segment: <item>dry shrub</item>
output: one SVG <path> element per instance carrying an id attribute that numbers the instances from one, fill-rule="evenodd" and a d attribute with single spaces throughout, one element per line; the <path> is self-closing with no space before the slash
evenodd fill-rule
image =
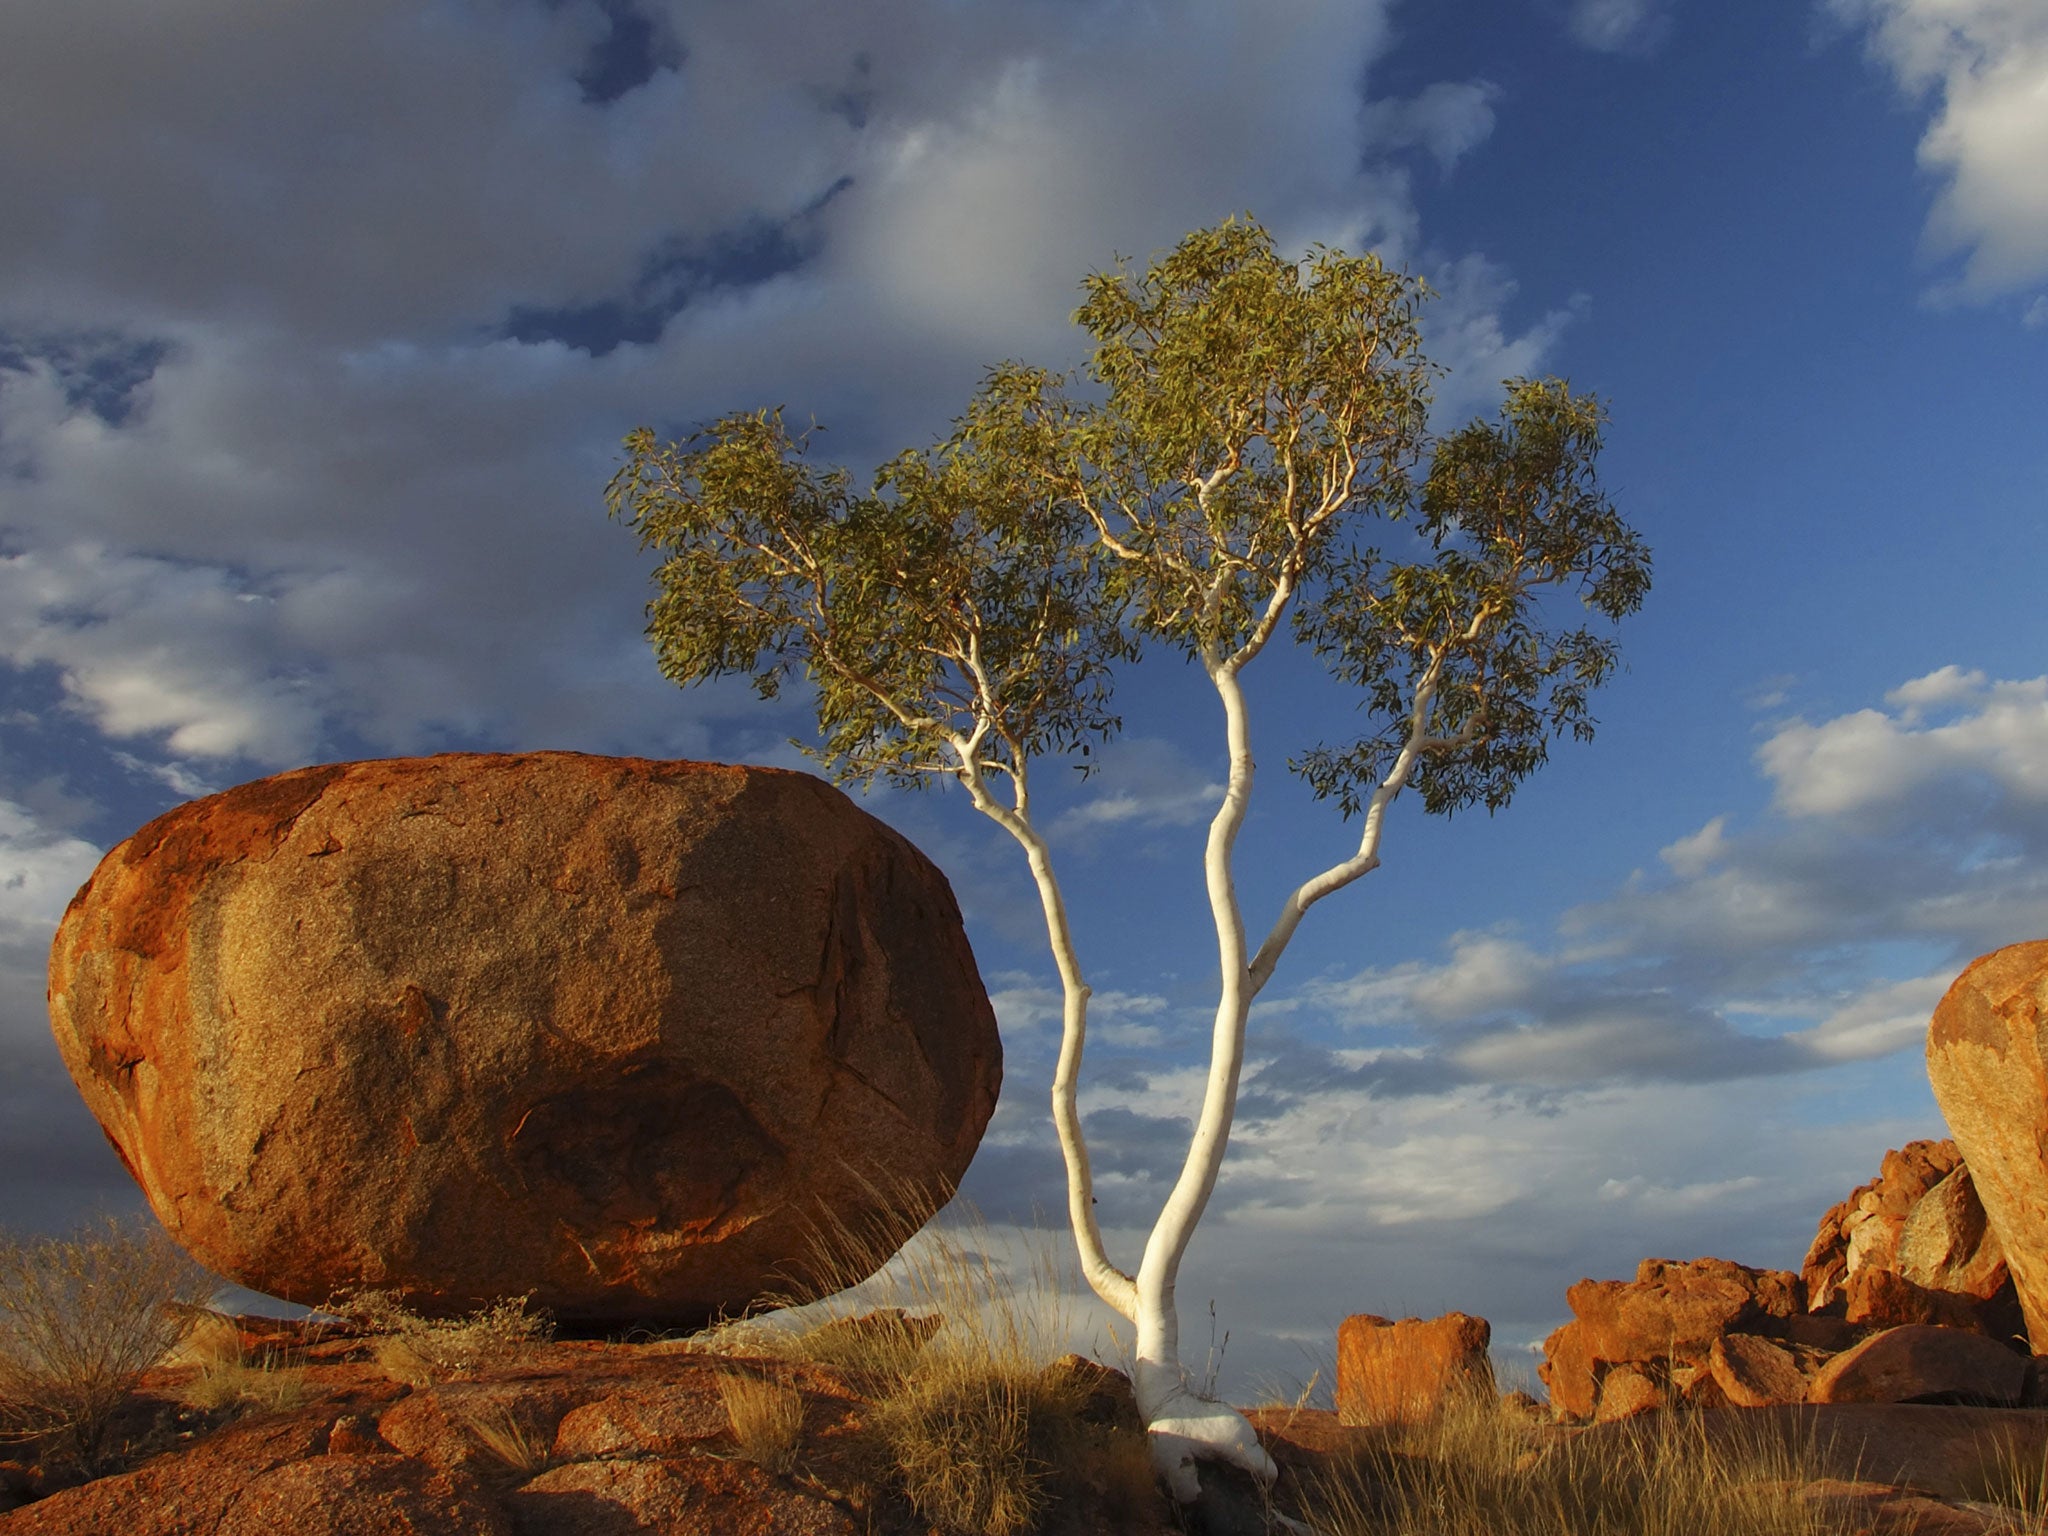
<path id="1" fill-rule="evenodd" d="M 1810 1444 L 1778 1439 L 1761 1423 L 1729 1419 L 1717 1435 L 1697 1413 L 1663 1412 L 1647 1415 L 1617 1433 L 1559 1435 L 1482 1399 L 1462 1401 L 1431 1424 L 1389 1428 L 1368 1440 L 1365 1448 L 1310 1481 L 1308 1523 L 1327 1536 L 1670 1536 L 1825 1536 L 1842 1528 L 1827 1510 L 1798 1496 L 1799 1487 L 1819 1476 Z"/>
<path id="2" fill-rule="evenodd" d="M 795 1469 L 804 1418 L 802 1395 L 786 1385 L 742 1372 L 725 1372 L 718 1377 L 719 1392 L 742 1455 L 767 1470 L 786 1476 Z"/>
<path id="3" fill-rule="evenodd" d="M 143 1228 L 108 1216 L 65 1239 L 20 1240 L 0 1233 L 0 1428 L 14 1438 L 46 1437 L 46 1448 L 91 1470 L 99 1464 L 114 1414 L 133 1390 L 139 1376 L 168 1353 L 188 1327 L 190 1309 L 209 1299 L 216 1283 L 159 1228 Z"/>
<path id="4" fill-rule="evenodd" d="M 418 1387 L 492 1367 L 517 1363 L 552 1337 L 553 1325 L 546 1315 L 527 1311 L 530 1294 L 503 1299 L 466 1316 L 452 1319 L 428 1319 L 415 1314 L 389 1292 L 367 1289 L 324 1304 L 321 1311 L 377 1337 L 372 1349 L 374 1359 L 390 1378 Z"/>

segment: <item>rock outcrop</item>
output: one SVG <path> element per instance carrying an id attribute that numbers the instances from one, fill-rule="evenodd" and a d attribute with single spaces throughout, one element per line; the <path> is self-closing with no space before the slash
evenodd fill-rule
<path id="1" fill-rule="evenodd" d="M 1338 1327 L 1335 1409 L 1342 1423 L 1357 1426 L 1428 1422 L 1462 1395 L 1493 1399 L 1496 1390 L 1488 1349 L 1491 1331 L 1486 1319 L 1455 1312 L 1430 1320 L 1411 1318 L 1397 1321 L 1365 1313 L 1348 1317 Z"/>
<path id="2" fill-rule="evenodd" d="M 1972 961 L 1938 1004 L 1927 1037 L 1927 1069 L 1936 1100 L 1972 1175 L 1974 1187 L 2009 1266 L 2033 1350 L 2048 1354 L 2048 1055 L 2048 940 L 2012 945 Z"/>
<path id="3" fill-rule="evenodd" d="M 1790 1272 L 1756 1269 L 1713 1257 L 1681 1263 L 1656 1258 L 1641 1261 L 1634 1282 L 1582 1280 L 1566 1292 L 1575 1319 L 1550 1335 L 1545 1344 L 1546 1359 L 1539 1369 L 1555 1411 L 1572 1419 L 1592 1416 L 1603 1400 L 1602 1381 L 1616 1366 L 1637 1367 L 1661 1392 L 1686 1390 L 1707 1371 L 1714 1342 L 1732 1332 L 1789 1338 L 1793 1319 L 1804 1312 L 1801 1279 Z M 1641 1402 L 1644 1393 L 1631 1387 L 1629 1401 Z"/>
<path id="4" fill-rule="evenodd" d="M 693 1324 L 800 1280 L 820 1221 L 842 1221 L 883 1254 L 907 1238 L 926 1213 L 903 1190 L 943 1200 L 972 1158 L 1001 1081 L 997 1027 L 945 877 L 906 840 L 813 776 L 765 768 L 537 753 L 451 755 L 313 767 L 245 785 L 170 811 L 112 850 L 66 912 L 50 957 L 51 1022 L 72 1077 L 165 1225 L 202 1262 L 248 1287 L 312 1305 L 351 1286 L 393 1289 L 415 1310 L 447 1316 L 523 1291 L 569 1325 Z"/>

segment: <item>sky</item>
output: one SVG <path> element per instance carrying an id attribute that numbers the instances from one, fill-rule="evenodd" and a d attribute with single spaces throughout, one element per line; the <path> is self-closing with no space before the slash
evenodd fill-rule
<path id="1" fill-rule="evenodd" d="M 1973 956 L 2048 932 L 2048 605 L 2040 602 L 2048 412 L 2048 10 L 2034 0 L 890 0 L 365 0 L 346 6 L 79 0 L 0 11 L 0 987 L 0 1226 L 42 1232 L 141 1203 L 62 1073 L 45 1021 L 46 951 L 62 908 L 108 847 L 184 799 L 310 762 L 454 750 L 563 749 L 802 766 L 803 697 L 666 683 L 641 635 L 650 564 L 601 503 L 624 433 L 781 404 L 855 473 L 940 436 L 991 363 L 1080 364 L 1079 280 L 1237 211 L 1256 215 L 1284 249 L 1369 249 L 1428 280 L 1440 426 L 1492 411 L 1505 378 L 1556 373 L 1610 404 L 1602 481 L 1656 555 L 1648 603 L 1617 632 L 1626 668 L 1596 697 L 1597 740 L 1562 744 L 1506 810 L 1440 819 L 1397 801 L 1374 874 L 1315 909 L 1256 1008 L 1231 1155 L 1180 1278 L 1185 1355 L 1201 1369 L 1212 1301 L 1222 1389 L 1242 1401 L 1325 1374 L 1345 1314 L 1487 1316 L 1503 1375 L 1519 1377 L 1580 1276 L 1623 1277 L 1646 1255 L 1796 1268 L 1821 1214 L 1907 1139 L 1944 1134 L 1921 1056 L 1931 1008 Z M 1223 768 L 1221 714 L 1202 676 L 1163 656 L 1118 683 L 1125 733 L 1041 805 L 1097 994 L 1083 1101 L 1112 1252 L 1133 1266 L 1198 1104 L 1216 976 L 1199 863 Z M 1003 1029 L 1005 1089 L 963 1191 L 991 1222 L 1060 1221 L 1063 1187 L 1047 1114 L 1058 996 L 1022 855 L 957 794 L 877 791 L 861 799 L 950 874 Z M 1356 831 L 1285 772 L 1287 755 L 1348 729 L 1353 699 L 1303 659 L 1279 654 L 1247 678 L 1260 772 L 1237 871 L 1255 934 L 1290 887 L 1355 846 Z"/>

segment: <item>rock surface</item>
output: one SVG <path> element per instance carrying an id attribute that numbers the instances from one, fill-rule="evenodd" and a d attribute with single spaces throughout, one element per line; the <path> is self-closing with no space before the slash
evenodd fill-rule
<path id="1" fill-rule="evenodd" d="M 567 1324 L 693 1324 L 788 1285 L 824 1212 L 850 1220 L 887 1252 L 917 1227 L 899 1186 L 942 1200 L 971 1160 L 1001 1081 L 997 1029 L 947 881 L 909 842 L 811 775 L 766 769 L 538 752 L 361 762 L 288 772 L 173 809 L 112 850 L 66 912 L 50 958 L 50 1010 L 58 1043 L 81 1092 L 167 1227 L 202 1262 L 250 1288 L 310 1304 L 357 1285 L 397 1290 L 415 1310 L 447 1316 L 522 1291 Z"/>
<path id="2" fill-rule="evenodd" d="M 1428 1422 L 1460 1395 L 1494 1396 L 1496 1389 L 1488 1349 L 1491 1331 L 1487 1320 L 1454 1311 L 1429 1321 L 1412 1318 L 1396 1321 L 1366 1313 L 1348 1317 L 1339 1325 L 1335 1403 L 1340 1420 L 1348 1426 Z"/>
<path id="3" fill-rule="evenodd" d="M 1935 1010 L 1927 1041 L 1927 1069 L 1936 1100 L 1973 1176 L 1974 1186 L 2009 1265 L 2034 1351 L 2048 1354 L 2048 1056 L 2048 939 L 2009 946 L 1975 960 L 1956 980 Z"/>
<path id="4" fill-rule="evenodd" d="M 1808 1401 L 1818 1404 L 1942 1401 L 1980 1406 L 2014 1407 L 2020 1404 L 2027 1385 L 2030 1360 L 1980 1335 L 1942 1327 L 1902 1326 L 1875 1335 L 1830 1360 L 1815 1377 L 1808 1391 Z"/>
<path id="5" fill-rule="evenodd" d="M 555 1342 L 482 1364 L 465 1378 L 412 1387 L 388 1380 L 372 1361 L 373 1340 L 344 1338 L 313 1350 L 302 1339 L 285 1353 L 304 1367 L 308 1402 L 280 1413 L 207 1417 L 176 1405 L 198 1367 L 153 1371 L 124 1426 L 165 1419 L 149 1440 L 163 1452 L 87 1483 L 30 1493 L 30 1502 L 0 1514 L 0 1536 L 641 1536 L 926 1536 L 935 1529 L 887 1482 L 866 1422 L 874 1406 L 847 1372 L 795 1360 L 699 1352 L 688 1344 Z M 1170 1536 L 1169 1506 L 1153 1487 L 1140 1429 L 1126 1428 L 1142 1483 L 1094 1486 L 1078 1475 L 1055 1480 L 1043 1536 Z M 721 1396 L 720 1380 L 735 1373 L 772 1381 L 797 1396 L 803 1409 L 798 1466 L 787 1475 L 756 1465 Z M 1053 1369 L 1115 1402 L 1119 1418 L 1130 1403 L 1129 1381 L 1095 1362 L 1063 1361 Z"/>

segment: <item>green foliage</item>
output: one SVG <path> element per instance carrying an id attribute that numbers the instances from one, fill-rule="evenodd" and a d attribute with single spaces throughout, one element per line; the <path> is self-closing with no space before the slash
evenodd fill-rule
<path id="1" fill-rule="evenodd" d="M 1608 622 L 1636 611 L 1649 585 L 1649 553 L 1598 487 L 1601 405 L 1558 381 L 1511 381 L 1500 415 L 1432 441 L 1426 424 L 1435 366 L 1422 353 L 1418 318 L 1427 287 L 1377 261 L 1322 248 L 1290 263 L 1256 222 L 1234 218 L 1193 234 L 1141 273 L 1126 265 L 1087 278 L 1077 320 L 1095 340 L 1084 399 L 1067 379 L 1013 362 L 992 369 L 945 441 L 894 458 L 860 494 L 843 469 L 817 470 L 778 410 L 728 415 L 675 444 L 637 430 L 606 501 L 662 559 L 647 630 L 665 674 L 680 683 L 744 673 L 765 698 L 800 671 L 814 687 L 820 740 L 801 745 L 842 781 L 1013 780 L 1019 816 L 1026 815 L 1025 765 L 1035 756 L 1080 753 L 1120 729 L 1110 701 L 1114 668 L 1157 638 L 1198 661 L 1221 682 L 1255 659 L 1285 617 L 1360 699 L 1375 727 L 1352 743 L 1314 746 L 1290 765 L 1349 815 L 1413 782 L 1430 812 L 1503 806 L 1561 733 L 1590 737 L 1589 696 L 1616 664 L 1612 639 L 1550 618 L 1545 598 L 1561 589 Z M 1360 544 L 1360 531 L 1408 519 L 1404 559 Z"/>

